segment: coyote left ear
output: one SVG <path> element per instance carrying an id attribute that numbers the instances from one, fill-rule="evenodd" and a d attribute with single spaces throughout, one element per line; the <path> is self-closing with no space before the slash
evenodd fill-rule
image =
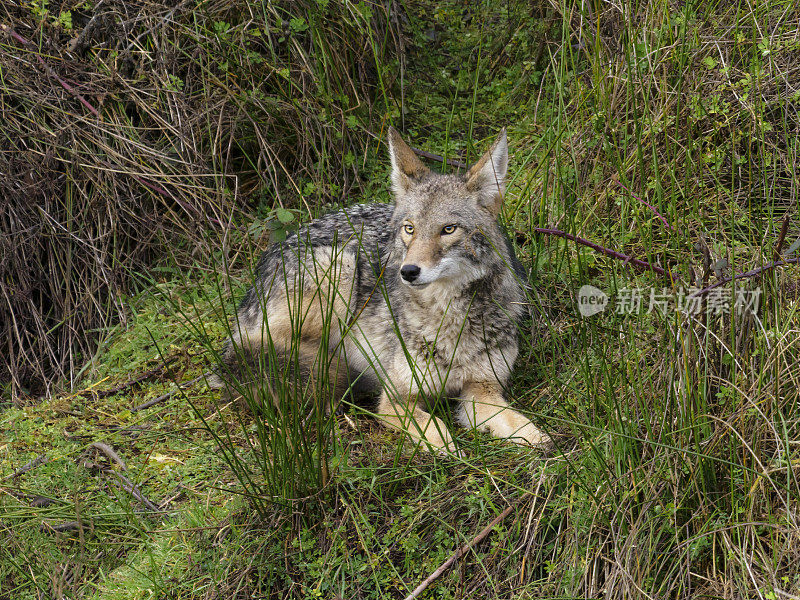
<path id="1" fill-rule="evenodd" d="M 479 205 L 485 208 L 495 216 L 499 215 L 502 204 L 504 187 L 508 164 L 508 148 L 505 128 L 503 128 L 492 146 L 468 171 L 466 175 L 466 185 L 469 190 L 477 193 Z"/>
<path id="2" fill-rule="evenodd" d="M 430 171 L 419 159 L 414 152 L 402 139 L 397 131 L 393 127 L 389 127 L 388 134 L 388 139 L 392 170 L 391 171 L 392 186 L 396 195 L 404 194 L 411 187 L 413 183 L 425 177 Z"/>

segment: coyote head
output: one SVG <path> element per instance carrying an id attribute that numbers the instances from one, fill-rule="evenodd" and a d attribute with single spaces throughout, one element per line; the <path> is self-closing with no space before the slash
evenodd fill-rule
<path id="1" fill-rule="evenodd" d="M 395 209 L 392 223 L 395 239 L 394 251 L 400 259 L 399 275 L 402 282 L 412 288 L 421 289 L 435 282 L 455 287 L 461 287 L 485 276 L 492 270 L 509 264 L 509 249 L 497 222 L 501 207 L 509 154 L 504 128 L 491 148 L 464 175 L 444 175 L 430 172 L 394 129 L 390 128 L 388 137 L 391 160 L 391 178 L 395 201 Z"/>

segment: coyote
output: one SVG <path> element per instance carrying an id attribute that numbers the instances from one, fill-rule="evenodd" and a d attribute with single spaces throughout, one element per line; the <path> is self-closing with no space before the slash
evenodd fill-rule
<path id="1" fill-rule="evenodd" d="M 492 146 L 464 175 L 438 174 L 427 169 L 393 127 L 388 134 L 394 204 L 359 204 L 316 219 L 263 253 L 256 270 L 256 282 L 242 301 L 223 355 L 226 370 L 215 381 L 220 388 L 226 376 L 241 379 L 242 361 L 252 363 L 272 345 L 277 356 L 287 356 L 293 343 L 302 363 L 311 364 L 319 360 L 321 344 L 327 344 L 328 368 L 343 363 L 361 386 L 380 394 L 376 415 L 383 423 L 401 430 L 432 449 L 455 451 L 447 426 L 424 410 L 425 398 L 459 397 L 458 422 L 522 444 L 541 445 L 550 439 L 504 400 L 503 392 L 518 353 L 517 328 L 526 310 L 525 274 L 498 222 L 508 161 L 507 137 L 504 128 Z"/>

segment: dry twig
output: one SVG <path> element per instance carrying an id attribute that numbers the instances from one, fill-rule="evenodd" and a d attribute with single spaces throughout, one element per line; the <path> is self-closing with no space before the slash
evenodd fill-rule
<path id="1" fill-rule="evenodd" d="M 119 479 L 122 489 L 132 495 L 136 500 L 140 502 L 149 510 L 153 512 L 159 512 L 161 509 L 141 492 L 137 485 L 132 482 L 126 477 L 119 472 L 113 471 L 113 474 Z M 101 442 L 93 442 L 90 447 L 98 450 L 108 457 L 111 461 L 118 465 L 123 471 L 127 471 L 127 467 L 125 463 L 113 448 L 108 444 Z"/>
<path id="2" fill-rule="evenodd" d="M 508 516 L 521 501 L 528 498 L 531 494 L 528 493 L 523 495 L 516 501 L 510 505 L 499 515 L 493 520 L 471 540 L 456 550 L 447 560 L 411 592 L 404 600 L 413 600 L 419 596 L 428 586 L 445 572 L 449 568 L 462 556 L 468 552 L 472 547 L 482 541 L 491 531 L 494 527 Z"/>
<path id="3" fill-rule="evenodd" d="M 779 237 L 775 246 L 774 253 L 774 261 L 780 261 L 781 257 L 781 250 L 787 234 L 790 217 L 789 211 L 784 217 Z"/>
<path id="4" fill-rule="evenodd" d="M 178 357 L 170 357 L 159 366 L 149 370 L 137 377 L 131 380 L 107 390 L 91 391 L 84 392 L 93 395 L 99 398 L 106 398 L 114 395 L 138 385 L 151 378 L 162 374 L 171 363 L 175 361 Z"/>
<path id="5" fill-rule="evenodd" d="M 561 237 L 591 248 L 605 255 L 621 260 L 626 264 L 630 264 L 643 270 L 650 270 L 662 276 L 668 276 L 672 281 L 676 279 L 672 273 L 660 267 L 647 262 L 604 247 L 585 239 L 557 229 L 545 228 L 533 228 L 536 233 Z"/>
<path id="6" fill-rule="evenodd" d="M 180 383 L 177 389 L 171 391 L 148 401 L 131 409 L 131 412 L 137 412 L 148 408 L 167 400 L 183 389 L 190 386 L 203 379 L 210 377 L 213 374 L 209 371 L 197 377 L 185 382 Z"/>
<path id="7" fill-rule="evenodd" d="M 35 458 L 24 465 L 11 474 L 6 476 L 5 479 L 14 479 L 27 472 L 48 461 L 46 454 L 41 454 Z"/>
<path id="8" fill-rule="evenodd" d="M 452 159 L 446 159 L 442 156 L 414 147 L 410 148 L 419 156 L 445 164 L 447 166 L 451 166 L 460 169 L 466 169 L 467 165 L 463 162 Z"/>
<path id="9" fill-rule="evenodd" d="M 694 293 L 688 297 L 691 298 L 703 295 L 714 289 L 732 281 L 756 276 L 780 266 L 800 263 L 800 257 L 794 257 L 796 258 L 778 260 L 758 268 L 723 279 Z"/>

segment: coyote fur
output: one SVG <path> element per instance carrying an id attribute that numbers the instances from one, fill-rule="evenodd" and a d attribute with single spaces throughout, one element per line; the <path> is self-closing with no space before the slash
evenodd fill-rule
<path id="1" fill-rule="evenodd" d="M 361 204 L 316 219 L 263 253 L 256 270 L 256 282 L 242 301 L 223 354 L 227 376 L 240 379 L 242 357 L 251 363 L 273 346 L 278 356 L 286 356 L 291 344 L 298 344 L 301 361 L 311 365 L 320 355 L 320 344 L 327 344 L 329 365 L 344 364 L 362 386 L 381 394 L 376 413 L 381 421 L 436 449 L 455 450 L 447 426 L 426 411 L 426 398 L 459 398 L 458 422 L 522 444 L 539 445 L 550 439 L 505 401 L 503 392 L 518 354 L 517 329 L 526 309 L 525 276 L 510 243 L 498 223 L 508 162 L 505 129 L 490 148 L 465 174 L 438 174 L 428 170 L 392 127 L 388 134 L 394 204 Z M 222 387 L 226 373 L 216 383 Z"/>

